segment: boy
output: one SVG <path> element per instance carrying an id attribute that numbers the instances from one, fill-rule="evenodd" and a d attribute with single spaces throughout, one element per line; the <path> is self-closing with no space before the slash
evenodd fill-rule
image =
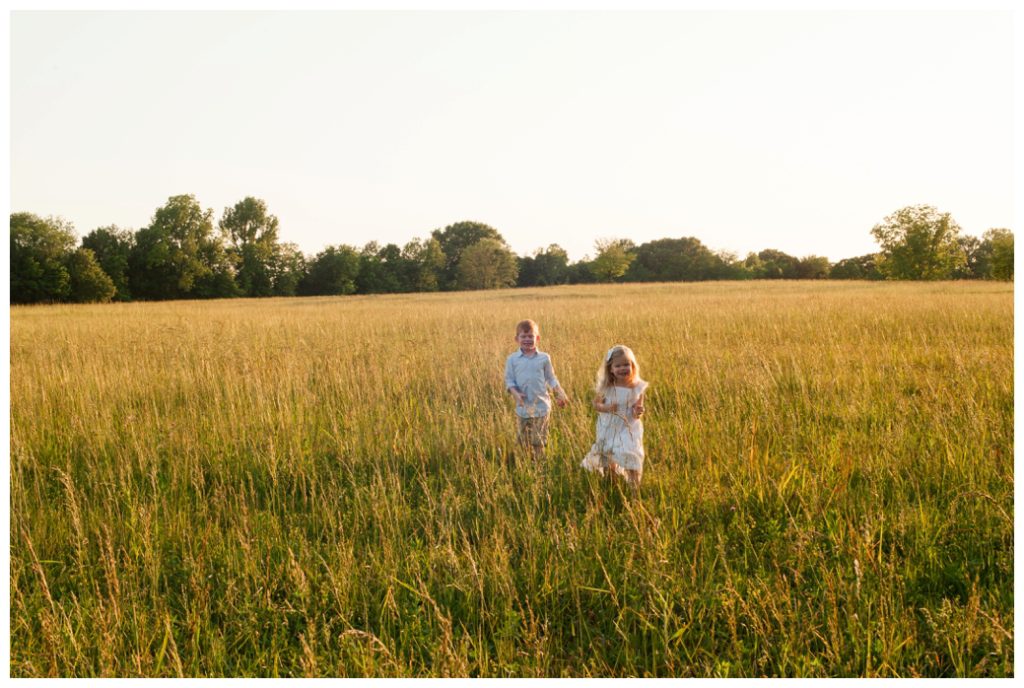
<path id="1" fill-rule="evenodd" d="M 568 399 L 555 376 L 550 357 L 536 348 L 540 337 L 538 324 L 531 320 L 525 320 L 517 323 L 515 339 L 520 349 L 507 357 L 505 369 L 505 385 L 516 401 L 516 412 L 518 419 L 517 438 L 520 444 L 528 447 L 534 459 L 543 457 L 548 431 L 548 417 L 551 407 L 551 399 L 548 392 L 549 386 L 554 390 L 558 407 L 564 407 Z"/>

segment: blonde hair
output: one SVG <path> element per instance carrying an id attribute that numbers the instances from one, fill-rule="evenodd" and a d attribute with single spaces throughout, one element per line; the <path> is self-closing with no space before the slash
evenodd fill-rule
<path id="1" fill-rule="evenodd" d="M 602 394 L 614 385 L 614 376 L 611 371 L 611 364 L 616 358 L 623 356 L 629 361 L 631 368 L 629 383 L 633 385 L 641 381 L 639 367 L 633 351 L 627 346 L 619 344 L 612 347 L 606 354 L 601 366 L 597 371 L 595 389 L 598 394 Z"/>
<path id="2" fill-rule="evenodd" d="M 528 319 L 519 322 L 516 326 L 516 333 L 517 335 L 523 332 L 532 332 L 535 334 L 539 334 L 539 325 L 533 320 Z"/>

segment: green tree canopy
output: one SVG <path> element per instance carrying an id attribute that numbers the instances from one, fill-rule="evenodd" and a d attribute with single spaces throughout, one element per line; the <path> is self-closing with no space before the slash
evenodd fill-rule
<path id="1" fill-rule="evenodd" d="M 724 266 L 722 259 L 707 248 L 698 239 L 690 237 L 676 239 L 666 238 L 644 243 L 634 249 L 635 259 L 630 265 L 624 277 L 629 281 L 694 281 L 712 279 L 722 275 Z"/>
<path id="2" fill-rule="evenodd" d="M 796 279 L 824 279 L 828 277 L 830 272 L 830 262 L 827 257 L 810 255 L 799 259 L 796 264 L 794 270 Z"/>
<path id="3" fill-rule="evenodd" d="M 568 267 L 567 272 L 569 284 L 589 284 L 597 282 L 597 278 L 593 271 L 593 261 L 586 257 L 582 260 L 572 263 Z"/>
<path id="4" fill-rule="evenodd" d="M 235 297 L 241 295 L 235 280 L 235 270 L 220 238 L 212 234 L 209 240 L 201 244 L 200 256 L 201 260 L 208 270 L 197 279 L 193 290 L 190 296 L 194 298 L 222 298 Z"/>
<path id="5" fill-rule="evenodd" d="M 425 240 L 414 239 L 406 244 L 402 250 L 402 255 L 405 262 L 405 282 L 412 291 L 437 291 L 441 286 L 446 257 L 437 238 L 432 237 Z"/>
<path id="6" fill-rule="evenodd" d="M 964 261 L 956 266 L 950 276 L 954 279 L 980 279 L 985 277 L 991 269 L 988 261 L 989 257 L 983 249 L 982 240 L 970 235 L 962 234 L 957 237 L 957 242 L 964 257 Z"/>
<path id="7" fill-rule="evenodd" d="M 269 214 L 265 201 L 252 197 L 247 197 L 231 208 L 225 208 L 219 224 L 220 231 L 227 242 L 227 255 L 235 270 L 235 279 L 242 296 L 266 296 L 274 294 L 274 265 L 279 252 L 278 236 L 279 222 L 276 216 Z"/>
<path id="8" fill-rule="evenodd" d="M 590 269 L 592 273 L 599 282 L 611 282 L 623 276 L 635 258 L 633 242 L 628 239 L 600 239 L 595 242 L 595 246 L 598 256 L 590 263 Z"/>
<path id="9" fill-rule="evenodd" d="M 101 302 L 110 301 L 116 291 L 114 283 L 101 267 L 92 250 L 84 247 L 76 250 L 68 258 L 68 270 L 70 281 L 70 289 L 69 300 L 80 303 Z"/>
<path id="10" fill-rule="evenodd" d="M 229 262 L 220 239 L 213 234 L 212 210 L 203 210 L 192 194 L 170 197 L 165 205 L 157 209 L 150 225 L 137 231 L 135 246 L 130 258 L 130 283 L 133 294 L 149 299 L 202 298 L 234 295 L 236 291 Z"/>
<path id="11" fill-rule="evenodd" d="M 713 252 L 720 262 L 720 266 L 713 279 L 734 280 L 741 280 L 750 279 L 751 275 L 748 273 L 743 260 L 739 259 L 738 254 L 732 251 L 726 250 L 720 250 Z"/>
<path id="12" fill-rule="evenodd" d="M 485 238 L 471 245 L 462 252 L 457 268 L 457 285 L 459 289 L 493 289 L 515 286 L 518 268 L 516 257 L 501 240 L 490 238 Z"/>
<path id="13" fill-rule="evenodd" d="M 434 230 L 431 235 L 439 244 L 441 249 L 445 256 L 445 265 L 442 275 L 442 289 L 452 289 L 457 287 L 458 281 L 457 267 L 461 259 L 462 254 L 466 249 L 484 239 L 494 239 L 507 248 L 506 242 L 497 230 L 483 223 L 467 221 L 462 221 L 448 226 L 441 230 Z"/>
<path id="14" fill-rule="evenodd" d="M 82 239 L 82 247 L 91 250 L 100 266 L 110 278 L 115 288 L 114 298 L 119 301 L 131 301 L 131 293 L 129 283 L 129 272 L 130 258 L 135 242 L 134 232 L 111 225 L 95 229 Z"/>
<path id="15" fill-rule="evenodd" d="M 545 248 L 536 250 L 532 256 L 519 258 L 519 265 L 518 286 L 545 286 L 569 283 L 569 260 L 567 252 L 557 244 L 552 244 Z"/>
<path id="16" fill-rule="evenodd" d="M 961 229 L 948 213 L 940 213 L 936 208 L 926 205 L 904 207 L 888 216 L 870 231 L 881 247 L 879 269 L 887 279 L 908 280 L 929 280 L 948 279 L 966 259 L 958 240 Z"/>
<path id="17" fill-rule="evenodd" d="M 293 296 L 297 294 L 298 287 L 306 272 L 306 258 L 295 243 L 283 243 L 278 245 L 274 258 L 273 269 L 273 293 L 277 296 Z"/>
<path id="18" fill-rule="evenodd" d="M 44 219 L 30 213 L 11 213 L 10 220 L 10 302 L 20 304 L 63 301 L 69 296 L 71 287 L 67 265 L 67 259 L 75 247 L 76 239 L 71 224 L 59 218 L 52 217 Z"/>
<path id="19" fill-rule="evenodd" d="M 298 286 L 298 294 L 303 295 L 342 295 L 355 293 L 360 264 L 360 254 L 353 248 L 346 245 L 329 246 L 318 254 L 309 262 L 307 272 Z"/>
<path id="20" fill-rule="evenodd" d="M 756 279 L 797 279 L 799 259 L 782 251 L 775 249 L 765 249 L 755 254 L 750 254 L 745 262 L 752 277 Z"/>
<path id="21" fill-rule="evenodd" d="M 876 264 L 877 254 L 868 254 L 862 256 L 840 260 L 833 265 L 829 273 L 829 279 L 875 280 L 882 279 L 882 275 L 878 272 Z"/>
<path id="22" fill-rule="evenodd" d="M 1014 235 L 1010 229 L 995 228 L 986 231 L 982 238 L 982 244 L 990 257 L 989 260 L 991 267 L 987 276 L 1000 280 L 1014 280 Z"/>
<path id="23" fill-rule="evenodd" d="M 405 272 L 401 250 L 397 245 L 390 243 L 382 247 L 374 240 L 365 245 L 360 253 L 359 269 L 356 281 L 356 291 L 361 294 L 374 293 L 393 293 L 406 291 L 403 278 Z"/>

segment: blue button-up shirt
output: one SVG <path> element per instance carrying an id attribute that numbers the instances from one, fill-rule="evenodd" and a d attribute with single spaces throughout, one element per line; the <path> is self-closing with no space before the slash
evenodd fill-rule
<path id="1" fill-rule="evenodd" d="M 517 389 L 526 395 L 525 404 L 515 406 L 517 415 L 524 418 L 534 418 L 546 416 L 550 411 L 552 402 L 547 387 L 556 388 L 560 386 L 554 373 L 550 357 L 545 353 L 538 350 L 531 356 L 526 356 L 520 349 L 507 357 L 505 369 L 505 384 L 507 389 Z"/>

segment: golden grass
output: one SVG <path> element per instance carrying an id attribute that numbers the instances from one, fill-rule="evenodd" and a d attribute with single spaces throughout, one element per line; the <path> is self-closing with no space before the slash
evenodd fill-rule
<path id="1" fill-rule="evenodd" d="M 1012 284 L 759 283 L 588 286 L 451 294 L 11 308 L 11 674 L 21 676 L 1003 676 L 1013 674 L 1013 325 Z M 646 423 L 648 464 L 638 499 L 583 473 L 577 465 L 594 438 L 589 389 L 603 352 L 618 341 L 632 347 L 651 386 Z M 507 466 L 516 427 L 501 375 L 518 320 L 528 317 L 541 323 L 541 341 L 574 403 L 554 413 L 547 461 Z"/>

